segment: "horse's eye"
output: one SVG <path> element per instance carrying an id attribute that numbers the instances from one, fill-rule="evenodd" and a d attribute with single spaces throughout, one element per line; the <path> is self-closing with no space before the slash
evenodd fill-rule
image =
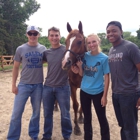
<path id="1" fill-rule="evenodd" d="M 82 41 L 78 41 L 78 45 L 81 45 L 82 43 Z"/>

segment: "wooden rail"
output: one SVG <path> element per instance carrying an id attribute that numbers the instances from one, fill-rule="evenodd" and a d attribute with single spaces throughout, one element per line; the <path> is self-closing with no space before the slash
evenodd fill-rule
<path id="1" fill-rule="evenodd" d="M 12 55 L 1 55 L 0 58 L 0 65 L 3 71 L 5 71 L 5 67 L 8 66 L 13 66 L 13 60 L 14 56 Z"/>

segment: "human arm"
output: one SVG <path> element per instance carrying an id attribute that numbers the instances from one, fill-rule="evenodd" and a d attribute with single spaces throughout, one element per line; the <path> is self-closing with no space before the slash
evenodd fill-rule
<path id="1" fill-rule="evenodd" d="M 110 81 L 109 74 L 110 73 L 104 75 L 104 90 L 103 95 L 101 99 L 101 103 L 102 107 L 106 106 L 107 102 L 107 97 L 109 85 Z"/>
<path id="2" fill-rule="evenodd" d="M 140 63 L 136 64 L 136 66 L 139 72 L 140 72 Z"/>
<path id="3" fill-rule="evenodd" d="M 12 74 L 12 92 L 15 94 L 19 93 L 18 92 L 18 87 L 17 89 L 16 83 L 19 71 L 20 63 L 21 62 L 15 61 L 14 60 L 14 64 Z"/>
<path id="4" fill-rule="evenodd" d="M 74 74 L 79 74 L 79 69 L 77 65 L 72 65 L 71 68 L 72 72 L 76 73 Z"/>
<path id="5" fill-rule="evenodd" d="M 136 106 L 137 109 L 140 110 L 140 95 L 137 96 L 139 96 Z M 139 63 L 137 64 L 136 65 L 136 66 L 138 70 L 139 73 L 140 71 L 140 63 Z"/>
<path id="6" fill-rule="evenodd" d="M 47 51 L 46 49 L 43 53 L 43 64 L 46 63 L 47 63 Z"/>
<path id="7" fill-rule="evenodd" d="M 82 61 L 78 61 L 76 64 L 76 65 L 71 66 L 71 70 L 76 74 L 79 74 L 81 77 L 83 75 L 83 71 L 82 66 L 83 62 Z"/>
<path id="8" fill-rule="evenodd" d="M 83 62 L 81 60 L 76 63 L 79 69 L 79 75 L 82 76 L 83 76 L 83 71 L 82 66 Z"/>
<path id="9" fill-rule="evenodd" d="M 140 97 L 139 97 L 137 102 L 136 107 L 139 111 L 140 109 Z"/>

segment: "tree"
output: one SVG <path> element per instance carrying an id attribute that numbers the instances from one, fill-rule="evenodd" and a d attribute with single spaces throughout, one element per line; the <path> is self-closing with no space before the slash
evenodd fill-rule
<path id="1" fill-rule="evenodd" d="M 5 43 L 7 39 L 5 39 L 9 37 L 9 35 L 5 29 L 4 31 L 4 26 L 5 22 L 2 18 L 0 14 L 0 56 L 2 54 L 6 54 L 6 50 L 4 46 L 5 46 Z"/>
<path id="2" fill-rule="evenodd" d="M 107 38 L 106 37 L 106 33 L 99 33 L 97 34 L 101 40 L 101 46 L 100 44 L 102 51 L 106 54 L 108 54 L 109 50 L 111 46 L 111 45 Z"/>
<path id="3" fill-rule="evenodd" d="M 101 40 L 101 46 L 104 46 L 109 44 L 109 42 L 107 38 L 106 37 L 106 33 L 99 33 L 97 34 Z"/>
<path id="4" fill-rule="evenodd" d="M 60 43 L 65 45 L 65 40 L 67 40 L 63 37 L 61 37 Z"/>
<path id="5" fill-rule="evenodd" d="M 41 36 L 39 39 L 39 43 L 45 46 L 47 47 L 45 48 L 50 48 L 50 44 L 51 45 L 48 39 L 49 38 L 45 36 Z"/>
<path id="6" fill-rule="evenodd" d="M 25 36 L 24 36 L 27 25 L 25 23 L 26 20 L 29 19 L 30 16 L 40 8 L 40 4 L 39 4 L 34 0 L 1 0 L 2 5 L 0 10 L 1 14 L 0 13 L 2 22 L 3 20 L 3 25 L 2 32 L 5 33 L 4 38 L 4 42 L 3 46 L 6 50 L 6 53 L 9 54 L 14 54 L 16 48 L 27 40 Z M 0 33 L 0 37 L 1 35 L 3 33 Z"/>
<path id="7" fill-rule="evenodd" d="M 140 41 L 137 37 L 133 36 L 132 35 L 129 39 L 128 37 L 128 40 L 136 44 L 139 48 L 140 50 Z"/>
<path id="8" fill-rule="evenodd" d="M 49 41 L 47 36 L 41 36 L 39 39 L 39 43 L 45 46 L 47 47 L 45 48 L 50 48 L 51 46 L 50 42 Z M 62 37 L 61 36 L 60 43 L 65 45 L 65 39 L 66 38 Z"/>
<path id="9" fill-rule="evenodd" d="M 136 36 L 131 35 L 131 32 L 126 31 L 122 33 L 124 34 L 123 35 L 124 39 L 128 40 L 134 43 L 140 48 L 140 40 L 138 39 L 138 35 Z"/>
<path id="10" fill-rule="evenodd" d="M 131 32 L 126 31 L 124 32 L 123 33 L 123 38 L 127 40 L 129 38 L 132 36 L 131 33 Z"/>
<path id="11" fill-rule="evenodd" d="M 137 32 L 137 38 L 140 39 L 140 27 L 139 30 L 135 31 Z"/>

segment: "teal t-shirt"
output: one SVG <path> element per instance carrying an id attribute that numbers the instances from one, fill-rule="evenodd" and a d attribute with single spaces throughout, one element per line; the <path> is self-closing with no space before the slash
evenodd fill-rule
<path id="1" fill-rule="evenodd" d="M 86 52 L 83 60 L 83 76 L 81 84 L 81 89 L 85 92 L 89 94 L 93 95 L 101 93 L 104 89 L 104 75 L 108 73 L 110 73 L 110 71 L 108 61 L 108 56 L 101 52 L 100 53 L 96 55 L 92 55 L 89 50 L 89 52 Z"/>

